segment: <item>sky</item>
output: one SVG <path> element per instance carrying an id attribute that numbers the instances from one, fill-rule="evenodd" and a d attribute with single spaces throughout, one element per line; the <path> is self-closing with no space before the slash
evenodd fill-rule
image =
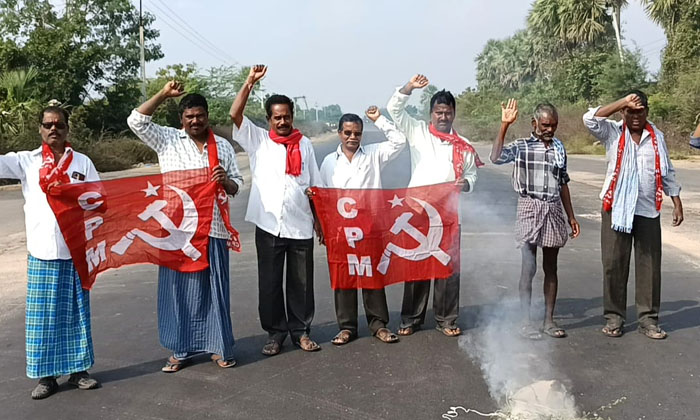
<path id="1" fill-rule="evenodd" d="M 339 104 L 344 112 L 362 113 L 369 105 L 384 106 L 395 87 L 403 84 L 415 73 L 425 74 L 432 84 L 456 94 L 476 85 L 474 60 L 489 39 L 502 39 L 525 27 L 526 16 L 532 2 L 527 0 L 295 0 L 224 1 L 220 0 L 143 0 L 144 10 L 157 16 L 154 25 L 160 32 L 159 42 L 165 58 L 146 64 L 146 76 L 154 76 L 157 69 L 176 63 L 194 63 L 201 69 L 226 65 L 244 66 L 261 63 L 269 66 L 263 85 L 269 93 L 284 93 L 290 97 L 305 96 L 309 107 Z M 662 29 L 647 18 L 639 0 L 632 0 L 621 16 L 625 46 L 639 46 L 652 73 L 658 71 L 661 51 L 666 42 Z"/>

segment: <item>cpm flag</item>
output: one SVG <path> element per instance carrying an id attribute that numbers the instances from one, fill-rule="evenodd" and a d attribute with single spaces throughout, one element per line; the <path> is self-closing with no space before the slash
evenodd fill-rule
<path id="1" fill-rule="evenodd" d="M 327 248 L 331 285 L 332 289 L 378 289 L 390 284 L 407 281 L 448 278 L 459 266 L 460 244 L 460 229 L 458 215 L 459 188 L 451 183 L 392 190 L 366 189 L 359 190 L 320 188 L 312 187 L 314 207 L 321 224 Z"/>
<path id="2" fill-rule="evenodd" d="M 228 208 L 227 198 L 217 183 L 210 181 L 209 169 L 204 168 L 137 177 L 95 182 L 66 184 L 53 187 L 47 196 L 49 203 L 55 214 L 75 266 L 80 276 L 83 288 L 90 290 L 99 272 L 129 264 L 152 263 L 183 272 L 196 272 L 208 268 L 208 239 L 215 203 Z M 228 245 L 235 250 L 241 250 L 237 232 L 231 228 L 232 237 Z"/>

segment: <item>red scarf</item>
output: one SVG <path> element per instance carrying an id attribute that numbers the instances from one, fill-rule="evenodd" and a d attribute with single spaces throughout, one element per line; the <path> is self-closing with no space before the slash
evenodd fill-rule
<path id="1" fill-rule="evenodd" d="M 228 200 L 228 196 L 224 188 L 221 184 L 218 184 L 216 192 L 216 202 L 223 220 L 225 226 L 230 235 L 230 237 L 227 242 L 228 248 L 238 252 L 241 252 L 241 246 L 239 238 L 239 234 L 232 226 L 230 222 Z M 213 130 L 210 127 L 207 142 L 207 151 L 210 168 L 209 169 L 211 173 L 215 167 L 219 165 L 218 150 Z"/>
<path id="2" fill-rule="evenodd" d="M 65 142 L 64 148 L 64 153 L 58 163 L 55 162 L 54 154 L 47 143 L 42 142 L 42 164 L 39 170 L 39 185 L 44 193 L 48 193 L 49 188 L 55 183 L 62 184 L 66 184 L 70 183 L 70 178 L 67 171 L 73 159 L 73 150 L 69 142 Z"/>
<path id="3" fill-rule="evenodd" d="M 460 137 L 454 128 L 452 129 L 452 133 L 444 133 L 437 130 L 432 123 L 429 126 L 429 130 L 431 134 L 437 137 L 442 141 L 450 143 L 453 147 L 453 167 L 455 174 L 455 178 L 458 179 L 463 175 L 464 167 L 465 163 L 464 152 L 468 152 L 474 155 L 475 163 L 477 167 L 481 167 L 485 165 L 480 159 L 475 149 L 468 143 Z"/>
<path id="4" fill-rule="evenodd" d="M 615 189 L 619 175 L 626 143 L 626 124 L 623 122 L 621 135 L 618 143 L 616 163 L 614 172 L 611 178 L 611 181 L 603 199 L 603 207 L 605 211 L 611 211 L 612 209 Z M 655 199 L 657 211 L 660 211 L 663 199 L 663 187 L 660 160 L 657 137 L 653 128 L 647 121 L 645 128 L 650 134 L 655 154 L 655 170 L 656 190 Z"/>
<path id="5" fill-rule="evenodd" d="M 279 144 L 284 144 L 287 149 L 286 168 L 285 173 L 294 176 L 298 176 L 301 174 L 302 166 L 302 158 L 299 144 L 303 136 L 301 132 L 297 129 L 294 129 L 289 136 L 279 136 L 271 129 L 269 133 L 270 139 Z"/>

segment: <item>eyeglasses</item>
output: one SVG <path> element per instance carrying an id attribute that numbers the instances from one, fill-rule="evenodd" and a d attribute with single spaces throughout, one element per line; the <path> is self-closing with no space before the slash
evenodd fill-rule
<path id="1" fill-rule="evenodd" d="M 65 129 L 67 128 L 67 124 L 62 122 L 42 122 L 41 125 L 44 129 L 50 130 L 53 126 L 57 126 L 55 127 L 60 130 Z"/>
<path id="2" fill-rule="evenodd" d="M 355 132 L 347 130 L 344 130 L 343 133 L 345 136 L 349 137 L 354 134 L 356 138 L 357 137 L 361 137 L 362 136 L 362 132 Z"/>

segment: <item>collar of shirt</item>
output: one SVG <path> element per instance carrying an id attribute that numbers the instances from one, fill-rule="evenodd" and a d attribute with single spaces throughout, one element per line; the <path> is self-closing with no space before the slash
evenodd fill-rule
<path id="1" fill-rule="evenodd" d="M 345 156 L 345 155 L 342 150 L 342 144 L 339 144 L 336 150 L 336 158 L 340 158 L 341 156 Z M 363 145 L 360 145 L 358 149 L 353 156 L 354 157 L 359 153 L 366 154 Z"/>

